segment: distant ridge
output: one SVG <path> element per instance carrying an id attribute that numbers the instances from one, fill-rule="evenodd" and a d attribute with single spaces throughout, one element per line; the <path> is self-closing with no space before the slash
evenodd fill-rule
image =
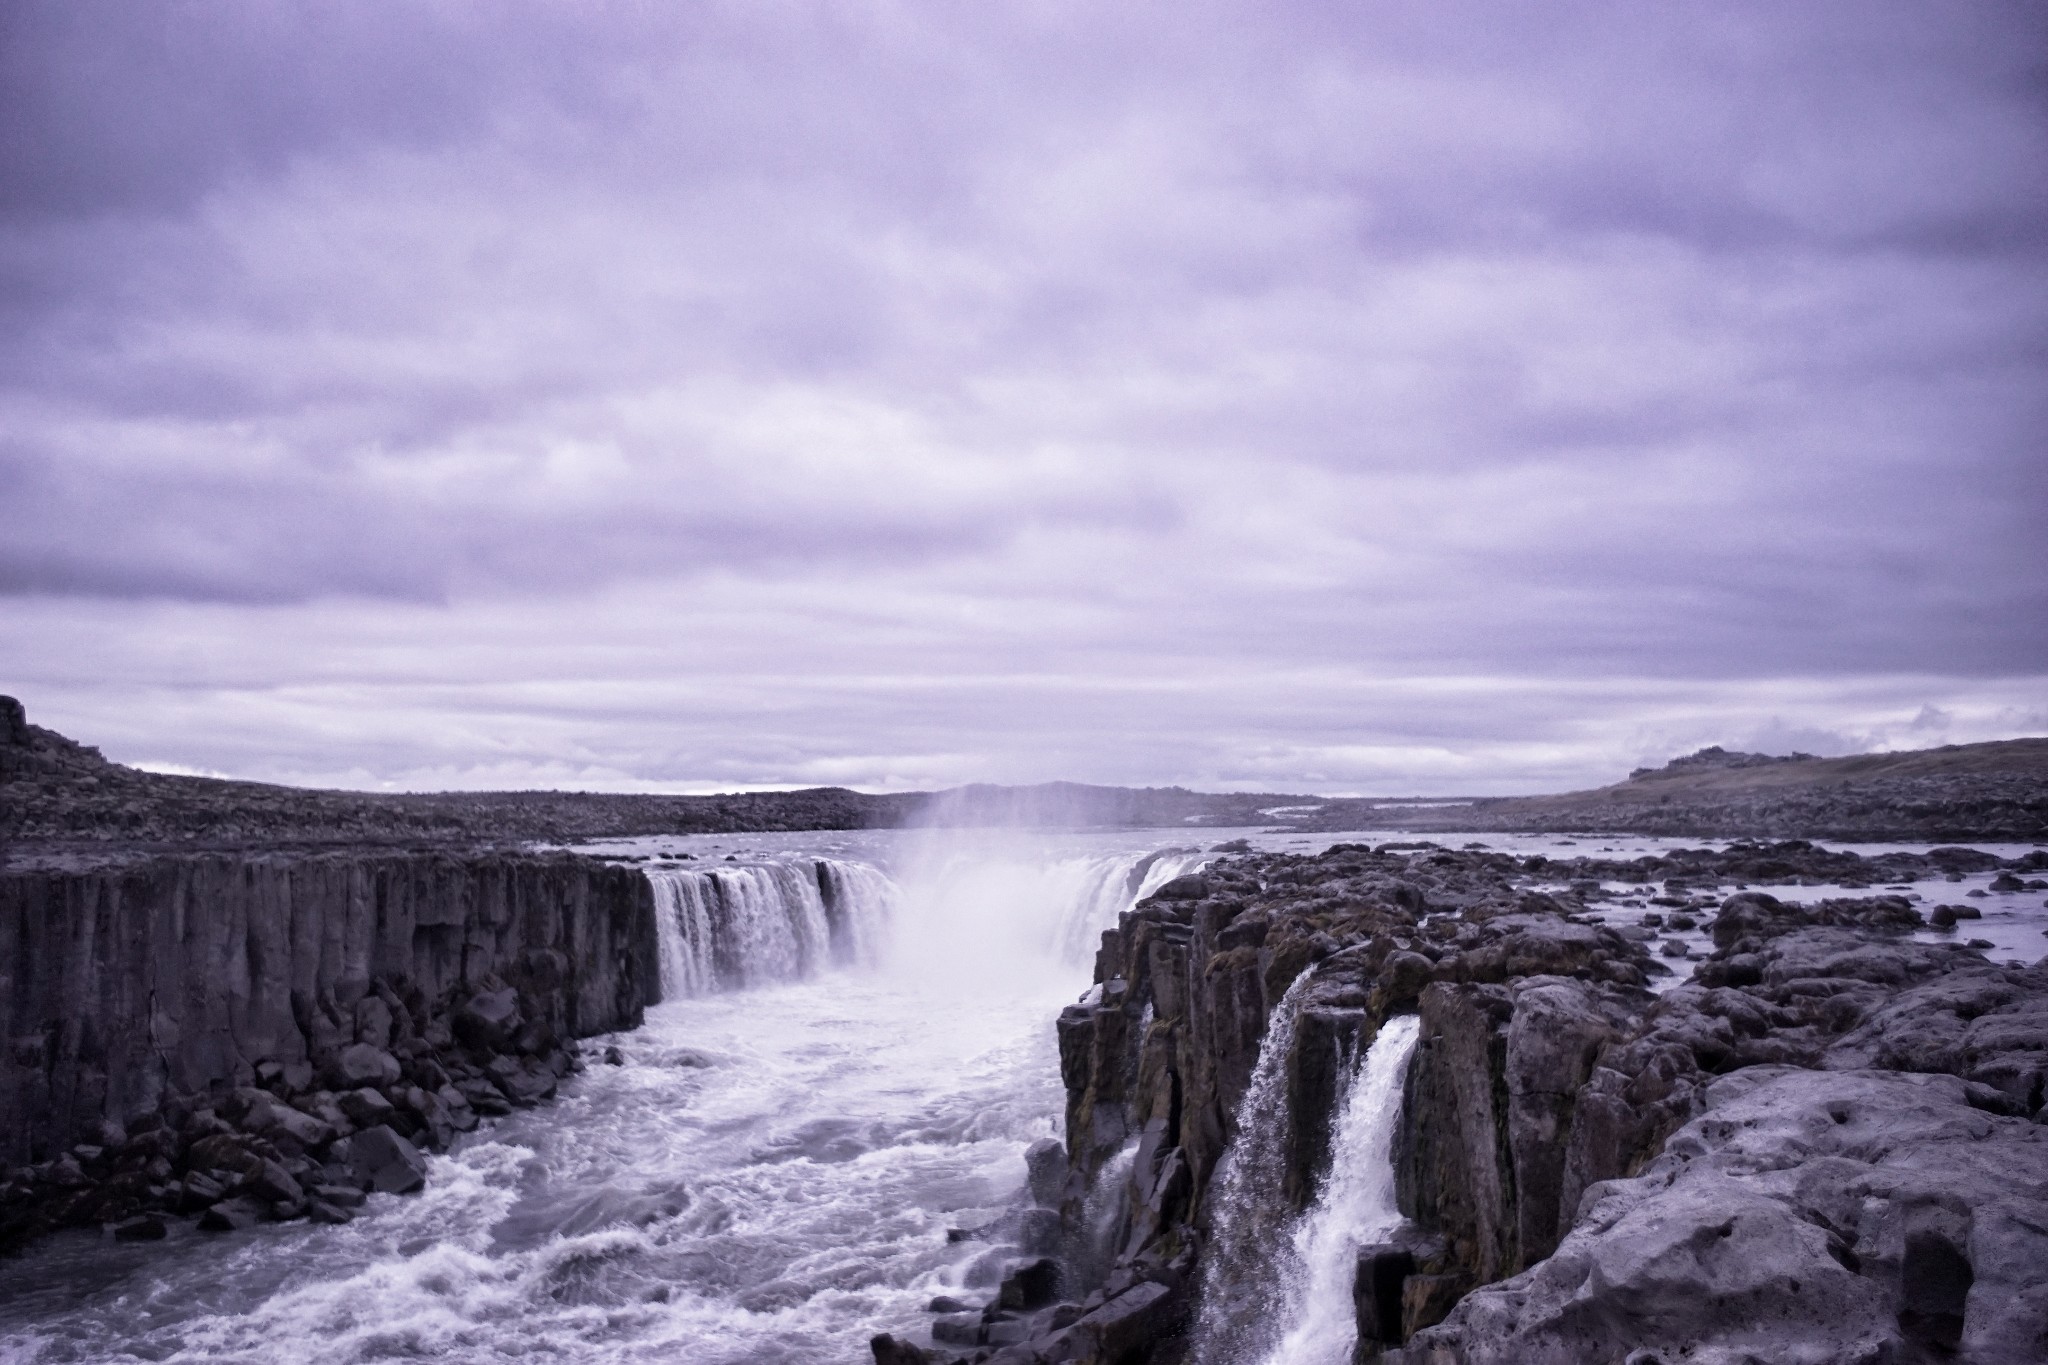
<path id="1" fill-rule="evenodd" d="M 498 845 L 644 835 L 887 828 L 916 824 L 1200 828 L 1263 823 L 1261 809 L 1291 803 L 1314 809 L 1318 798 L 1268 794 L 1208 795 L 1176 787 L 1136 789 L 1061 782 L 1015 788 L 980 784 L 940 792 L 864 793 L 837 787 L 700 796 L 531 791 L 396 794 L 310 789 L 235 780 L 154 773 L 110 762 L 98 750 L 28 722 L 20 701 L 0 696 L 0 841 L 104 845 L 233 847 L 306 844 Z"/>
<path id="2" fill-rule="evenodd" d="M 1748 754 L 1710 746 L 1600 789 L 1536 797 L 1329 798 L 1278 793 L 1210 794 L 1179 787 L 1131 788 L 1060 782 L 1023 786 L 975 784 L 938 792 L 864 793 L 843 788 L 685 796 L 534 791 L 391 794 L 324 790 L 147 772 L 108 761 L 98 750 L 31 723 L 17 699 L 0 696 L 0 842 L 117 846 L 233 847 L 314 844 L 497 845 L 669 833 L 719 833 L 936 826 L 1266 828 L 1329 832 L 1357 830 L 1626 832 L 1701 837 L 2034 841 L 2048 839 L 2048 737 L 1833 758 Z"/>
<path id="3" fill-rule="evenodd" d="M 2026 842 L 2048 840 L 2048 738 L 2024 738 L 1926 749 L 1823 758 L 1800 754 L 1779 758 L 1707 748 L 1654 769 L 1638 769 L 1624 782 L 1586 791 L 1532 797 L 1476 799 L 1466 808 L 1380 809 L 1376 825 L 1402 829 L 1663 834 L 1677 836 L 1911 841 L 1990 840 Z M 1349 809 L 1316 816 L 1316 829 L 1348 828 L 1359 814 Z"/>

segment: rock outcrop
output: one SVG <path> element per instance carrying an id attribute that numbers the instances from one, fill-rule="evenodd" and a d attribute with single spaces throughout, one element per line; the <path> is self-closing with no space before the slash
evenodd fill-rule
<path id="1" fill-rule="evenodd" d="M 1680 1360 L 1912 1361 L 1960 1358 L 1992 1365 L 2038 1359 L 2048 1350 L 2047 1131 L 2040 1123 L 2048 1041 L 2048 965 L 1998 967 L 1967 947 L 1909 940 L 1904 903 L 1888 896 L 1796 907 L 1751 891 L 1727 898 L 1711 925 L 1717 948 L 1695 975 L 1617 1029 L 1613 1012 L 1566 1008 L 1582 1039 L 1610 1027 L 1597 1047 L 1549 1064 L 1562 1123 L 1523 1129 L 1557 1181 L 1528 1184 L 1520 1169 L 1445 1206 L 1418 1180 L 1404 1209 L 1451 1240 L 1451 1262 L 1480 1285 L 1438 1327 L 1417 1312 L 1378 1342 L 1402 1365 Z M 1530 1189 L 1555 1190 L 1556 1248 L 1499 1238 L 1498 1227 L 1526 1204 Z M 1419 1150 L 1442 1152 L 1448 1131 L 1418 1067 L 1409 1139 Z M 1488 1067 L 1512 1117 L 1521 1091 L 1509 1044 Z M 1465 1251 L 1464 1228 L 1474 1222 L 1496 1239 Z M 1573 1026 L 1556 1018 L 1538 1031 L 1568 1039 Z M 1465 1203 L 1496 1211 L 1492 1223 L 1465 1215 Z M 1496 1172 L 1522 1153 L 1512 1137 Z M 1543 987 L 1523 981 L 1515 1004 Z"/>
<path id="2" fill-rule="evenodd" d="M 167 855 L 84 867 L 45 862 L 0 869 L 0 1169 L 0 1244 L 68 1223 L 121 1223 L 155 1210 L 195 1213 L 225 1205 L 217 1224 L 255 1215 L 346 1218 L 352 1191 L 417 1187 L 420 1148 L 439 1148 L 484 1114 L 542 1100 L 574 1065 L 572 1038 L 636 1025 L 660 991 L 651 893 L 639 872 L 566 854 Z"/>
<path id="3" fill-rule="evenodd" d="M 1340 846 L 1317 858 L 1243 854 L 1170 884 L 1105 933 L 1090 994 L 1058 1020 L 1070 1161 L 1059 1199 L 1065 1271 L 1056 1302 L 957 1313 L 925 1360 L 950 1361 L 949 1344 L 1001 1365 L 1197 1361 L 1212 1318 L 1235 1330 L 1215 1296 L 1239 1294 L 1256 1322 L 1269 1268 L 1254 1248 L 1284 1242 L 1328 1172 L 1333 1119 L 1356 1061 L 1392 1014 L 1420 1014 L 1393 1155 L 1403 1228 L 1357 1252 L 1358 1359 L 1431 1365 L 1507 1361 L 2013 1361 L 2041 1358 L 2048 1261 L 2041 1255 L 2048 966 L 1994 965 L 1970 947 L 1913 938 L 1929 921 L 1909 898 L 1891 892 L 1789 904 L 1745 885 L 1873 886 L 1999 872 L 2018 881 L 2048 868 L 2040 852 L 2010 861 L 1963 847 L 1865 858 L 1795 841 L 1627 860 L 1524 858 L 1422 845 Z M 1615 881 L 1649 895 L 1685 928 L 1705 917 L 1713 945 L 1690 981 L 1653 994 L 1666 972 L 1646 937 L 1586 914 Z M 1230 1247 L 1218 1242 L 1219 1185 L 1255 1073 L 1279 1112 L 1258 1112 L 1263 1169 Z M 1050 1166 L 1037 1159 L 1031 1186 L 1050 1200 Z"/>
<path id="4" fill-rule="evenodd" d="M 1758 1066 L 1735 1071 L 1705 1087 L 1702 1114 L 1677 1131 L 1641 1176 L 1594 1185 L 1559 1250 L 1525 1274 L 1470 1294 L 1444 1323 L 1382 1359 L 1413 1365 L 1568 1365 L 1648 1361 L 2027 1362 L 2048 1357 L 2048 1127 L 1973 1107 L 1968 1084 L 1951 1075 Z"/>

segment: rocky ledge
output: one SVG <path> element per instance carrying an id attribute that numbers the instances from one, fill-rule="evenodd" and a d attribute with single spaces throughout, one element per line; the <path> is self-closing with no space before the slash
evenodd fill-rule
<path id="1" fill-rule="evenodd" d="M 1360 1057 L 1389 1017 L 1420 1015 L 1392 1156 L 1402 1226 L 1358 1252 L 1352 1303 L 1359 1361 L 1452 1362 L 2027 1361 L 2048 1357 L 2048 966 L 1997 965 L 1971 946 L 1927 941 L 1928 913 L 1905 894 L 1843 895 L 1795 906 L 1757 885 L 1881 886 L 1993 873 L 2022 887 L 2048 868 L 2048 852 L 2009 861 L 1965 848 L 1861 858 L 1794 842 L 1628 860 L 1524 858 L 1424 846 L 1338 847 L 1321 856 L 1237 855 L 1168 885 L 1105 934 L 1090 995 L 1059 1019 L 1068 1142 L 1032 1152 L 1035 1212 L 1019 1212 L 1015 1261 L 988 1303 L 939 1303 L 932 1348 L 884 1336 L 872 1348 L 882 1364 L 964 1359 L 1011 1365 L 1130 1365 L 1207 1360 L 1197 1334 L 1251 1330 L 1274 1292 L 1265 1255 L 1314 1204 L 1330 1176 L 1332 1123 Z M 1663 912 L 1699 918 L 1712 937 L 1689 981 L 1673 984 L 1649 934 L 1592 915 L 1612 880 L 1663 887 Z M 1222 1157 L 1240 1142 L 1241 1104 L 1268 1045 L 1278 1134 L 1252 1206 L 1220 1237 Z"/>
<path id="2" fill-rule="evenodd" d="M 273 1218 L 346 1222 L 367 1193 L 417 1190 L 430 1152 L 487 1116 L 544 1100 L 579 1063 L 573 1038 L 635 1026 L 659 993 L 652 903 L 645 879 L 633 871 L 567 855 L 475 854 L 287 855 L 154 857 L 85 866 L 22 864 L 0 871 L 0 1018 L 7 1030 L 0 1062 L 0 1251 L 57 1226 L 106 1225 L 120 1238 L 155 1239 L 169 1216 L 196 1216 L 204 1228 L 226 1230 Z"/>

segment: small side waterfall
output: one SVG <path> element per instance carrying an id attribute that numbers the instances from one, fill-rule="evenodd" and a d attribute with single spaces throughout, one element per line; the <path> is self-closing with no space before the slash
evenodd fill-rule
<path id="1" fill-rule="evenodd" d="M 1312 971 L 1302 971 L 1272 1011 L 1251 1079 L 1236 1112 L 1236 1137 L 1220 1161 L 1210 1191 L 1212 1241 L 1203 1258 L 1201 1304 L 1192 1359 L 1216 1365 L 1257 1359 L 1267 1336 L 1268 1294 L 1279 1276 L 1283 1242 L 1279 1234 L 1286 1204 L 1283 1192 L 1284 1148 L 1288 1134 L 1284 1073 L 1296 1029 L 1300 996 L 1314 976 Z"/>
<path id="2" fill-rule="evenodd" d="M 1296 995 L 1312 974 L 1304 972 L 1277 1007 L 1238 1115 L 1239 1135 L 1219 1167 L 1212 1197 L 1214 1241 L 1205 1262 L 1195 1358 L 1214 1365 L 1349 1365 L 1356 1342 L 1353 1278 L 1357 1250 L 1393 1231 L 1402 1220 L 1395 1203 L 1392 1150 L 1404 1078 L 1420 1027 L 1415 1015 L 1386 1020 L 1350 1081 L 1332 1135 L 1331 1160 L 1311 1209 L 1283 1227 L 1282 1175 L 1287 1126 L 1282 1086 L 1297 1015 Z"/>
<path id="3" fill-rule="evenodd" d="M 1284 1269 L 1275 1319 L 1291 1327 L 1265 1365 L 1349 1365 L 1358 1338 L 1353 1289 L 1357 1251 L 1391 1233 L 1401 1222 L 1395 1194 L 1392 1152 L 1405 1075 L 1419 1032 L 1419 1017 L 1407 1014 L 1387 1019 L 1348 1090 L 1332 1138 L 1332 1164 L 1312 1209 L 1297 1223 L 1292 1237 L 1293 1263 Z"/>
<path id="4" fill-rule="evenodd" d="M 873 867 L 829 859 L 796 859 L 731 867 L 647 870 L 655 901 L 664 999 L 683 998 L 770 982 L 802 979 L 829 965 L 856 965 L 874 962 L 897 896 L 893 882 Z"/>

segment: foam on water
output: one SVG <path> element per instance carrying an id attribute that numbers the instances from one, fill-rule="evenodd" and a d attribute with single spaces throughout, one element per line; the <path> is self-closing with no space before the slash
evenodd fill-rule
<path id="1" fill-rule="evenodd" d="M 898 850 L 888 876 L 864 860 L 761 847 L 734 865 L 650 869 L 664 918 L 663 972 L 675 989 L 638 1031 L 614 1037 L 625 1065 L 593 1065 L 550 1104 L 488 1125 L 449 1154 L 435 1157 L 422 1195 L 374 1197 L 354 1223 L 336 1229 L 296 1222 L 214 1237 L 179 1222 L 165 1244 L 118 1245 L 86 1232 L 56 1236 L 0 1270 L 0 1361 L 303 1361 L 321 1364 L 428 1357 L 483 1362 L 543 1359 L 595 1363 L 686 1359 L 698 1365 L 858 1361 L 873 1332 L 922 1333 L 933 1294 L 989 1291 L 990 1245 L 946 1240 L 947 1228 L 988 1223 L 1021 1193 L 1026 1145 L 1056 1132 L 1063 1104 L 1052 1019 L 1083 982 L 1066 954 L 1197 855 L 1152 859 L 1139 834 L 1116 846 Z"/>

